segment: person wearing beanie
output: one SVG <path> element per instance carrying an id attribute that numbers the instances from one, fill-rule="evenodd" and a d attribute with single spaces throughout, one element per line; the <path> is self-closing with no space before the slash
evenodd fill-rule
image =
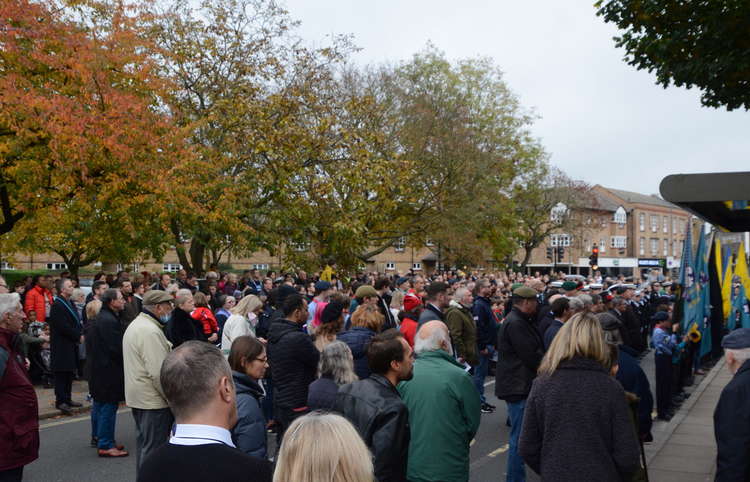
<path id="1" fill-rule="evenodd" d="M 400 330 L 409 344 L 413 349 L 414 343 L 414 339 L 418 326 L 418 320 L 423 308 L 422 302 L 419 297 L 412 293 L 408 293 L 404 298 L 404 310 L 400 315 L 401 319 Z"/>
<path id="2" fill-rule="evenodd" d="M 344 309 L 344 305 L 337 301 L 330 301 L 323 309 L 320 317 L 321 322 L 314 330 L 314 343 L 317 349 L 322 353 L 325 347 L 337 339 L 337 334 L 343 329 Z"/>

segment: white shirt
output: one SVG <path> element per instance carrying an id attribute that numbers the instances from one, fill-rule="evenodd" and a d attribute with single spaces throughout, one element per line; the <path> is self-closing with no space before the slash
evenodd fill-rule
<path id="1" fill-rule="evenodd" d="M 174 445 L 191 446 L 214 444 L 224 444 L 236 448 L 232 441 L 231 434 L 227 429 L 216 426 L 193 424 L 177 424 L 174 429 L 174 433 L 170 438 L 169 443 Z"/>

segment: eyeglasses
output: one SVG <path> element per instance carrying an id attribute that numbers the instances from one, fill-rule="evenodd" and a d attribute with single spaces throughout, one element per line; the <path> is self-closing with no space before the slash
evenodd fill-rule
<path id="1" fill-rule="evenodd" d="M 264 358 L 256 358 L 254 359 L 263 363 L 267 363 L 268 359 L 267 357 L 262 357 Z"/>

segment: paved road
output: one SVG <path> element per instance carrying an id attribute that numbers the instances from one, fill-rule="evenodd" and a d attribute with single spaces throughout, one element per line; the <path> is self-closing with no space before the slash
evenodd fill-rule
<path id="1" fill-rule="evenodd" d="M 67 482 L 71 481 L 86 482 L 110 482 L 131 481 L 135 480 L 135 456 L 119 459 L 103 459 L 97 457 L 96 449 L 89 447 L 90 435 L 90 422 L 88 416 L 62 418 L 44 421 L 40 431 L 41 441 L 40 458 L 26 468 L 24 480 L 30 482 Z M 493 381 L 489 377 L 486 391 L 489 402 L 497 406 L 498 410 L 493 414 L 483 414 L 481 426 L 471 450 L 471 480 L 476 482 L 501 481 L 504 477 L 507 453 L 508 429 L 505 424 L 506 416 L 505 404 L 499 401 L 492 395 L 494 390 Z M 118 415 L 116 434 L 118 442 L 129 448 L 135 448 L 135 430 L 131 412 L 127 409 L 121 409 Z M 270 440 L 269 445 L 274 446 L 275 442 Z M 538 480 L 530 476 L 530 480 Z"/>

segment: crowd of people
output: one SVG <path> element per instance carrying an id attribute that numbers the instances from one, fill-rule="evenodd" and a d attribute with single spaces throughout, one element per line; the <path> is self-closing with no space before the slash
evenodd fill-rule
<path id="1" fill-rule="evenodd" d="M 91 442 L 101 457 L 119 458 L 130 454 L 115 438 L 117 408 L 123 401 L 130 407 L 136 428 L 136 462 L 139 481 L 173 480 L 376 481 L 468 481 L 471 444 L 484 414 L 496 411 L 485 395 L 485 379 L 495 364 L 495 395 L 506 404 L 510 430 L 506 481 L 524 481 L 527 466 L 547 480 L 641 480 L 646 471 L 643 444 L 651 441 L 653 394 L 639 360 L 651 348 L 655 353 L 657 418 L 669 421 L 699 367 L 696 338 L 679 330 L 679 287 L 657 272 L 637 280 L 553 274 L 440 272 L 432 275 L 361 273 L 349 280 L 337 277 L 333 266 L 318 273 L 221 273 L 209 271 L 202 280 L 182 270 L 175 275 L 125 272 L 96 275 L 88 297 L 69 276 L 37 276 L 10 289 L 0 280 L 0 480 L 21 480 L 24 466 L 37 458 L 39 444 L 36 395 L 31 380 L 54 387 L 57 409 L 66 414 L 82 404 L 70 395 L 75 378 L 86 378 L 92 399 Z M 749 345 L 729 337 L 734 370 L 743 373 Z M 276 432 L 276 446 L 269 446 L 268 432 Z"/>

